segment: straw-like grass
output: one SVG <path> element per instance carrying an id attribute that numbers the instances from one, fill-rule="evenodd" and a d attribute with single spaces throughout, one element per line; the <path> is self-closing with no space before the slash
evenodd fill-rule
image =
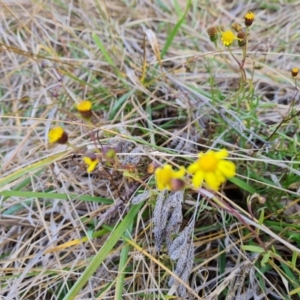
<path id="1" fill-rule="evenodd" d="M 180 0 L 169 1 L 151 0 L 23 1 L 0 1 L 1 32 L 0 105 L 0 175 L 0 299 L 7 299 L 213 299 L 300 299 L 299 266 L 299 192 L 300 188 L 299 153 L 299 104 L 298 83 L 290 74 L 291 68 L 299 66 L 298 2 L 294 1 L 264 1 L 259 2 Z M 150 164 L 172 164 L 174 168 L 191 163 L 200 151 L 222 148 L 229 149 L 231 159 L 237 166 L 237 174 L 216 195 L 203 187 L 198 194 L 195 189 L 188 188 L 185 193 L 164 193 L 156 189 L 154 176 L 146 170 Z M 249 10 L 255 11 L 256 18 L 251 30 L 244 68 L 247 80 L 241 90 L 240 71 L 230 52 L 219 43 L 218 50 L 209 39 L 206 28 L 213 26 L 229 29 L 233 22 L 243 22 L 243 16 Z M 101 152 L 104 147 L 118 147 L 117 160 L 103 159 L 94 172 L 88 175 L 82 157 L 88 152 Z M 60 125 L 69 135 L 69 145 L 49 145 L 47 134 L 51 128 Z M 93 102 L 93 117 L 90 123 L 80 117 L 74 106 L 84 98 Z M 237 60 L 242 60 L 242 51 L 235 43 L 230 49 Z"/>

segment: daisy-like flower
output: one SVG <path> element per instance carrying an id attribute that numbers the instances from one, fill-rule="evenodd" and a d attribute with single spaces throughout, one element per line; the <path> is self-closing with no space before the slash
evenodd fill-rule
<path id="1" fill-rule="evenodd" d="M 255 15 L 252 11 L 248 11 L 248 12 L 245 16 L 245 24 L 247 27 L 251 26 L 254 20 L 255 16 Z"/>
<path id="2" fill-rule="evenodd" d="M 49 131 L 48 136 L 49 142 L 52 143 L 66 144 L 68 141 L 68 136 L 66 132 L 65 132 L 63 128 L 59 127 L 54 127 L 56 128 L 53 128 Z"/>
<path id="3" fill-rule="evenodd" d="M 99 162 L 99 160 L 95 154 L 93 153 L 88 153 L 87 155 L 83 157 L 83 161 L 86 163 L 87 167 L 87 172 L 90 173 L 94 171 Z"/>
<path id="4" fill-rule="evenodd" d="M 189 173 L 193 174 L 192 182 L 194 187 L 199 188 L 204 181 L 206 182 L 207 186 L 213 190 L 218 190 L 221 184 L 225 182 L 227 178 L 235 177 L 236 172 L 236 168 L 234 163 L 230 161 L 225 160 L 226 157 L 228 157 L 228 151 L 225 149 L 221 149 L 223 150 L 217 151 L 209 150 L 208 152 L 199 154 L 199 159 L 195 162 L 190 165 L 187 169 Z"/>
<path id="5" fill-rule="evenodd" d="M 78 111 L 81 115 L 83 118 L 88 119 L 92 117 L 92 105 L 91 101 L 87 100 L 83 100 L 85 101 L 81 101 L 78 105 L 77 103 L 76 107 Z"/>
<path id="6" fill-rule="evenodd" d="M 166 163 L 163 167 L 159 167 L 155 170 L 155 174 L 156 182 L 158 189 L 161 190 L 167 189 L 168 190 L 178 190 L 179 182 L 181 181 L 185 174 L 185 170 L 184 167 L 180 167 L 179 171 L 174 171 L 171 165 L 167 164 Z"/>
<path id="7" fill-rule="evenodd" d="M 292 76 L 295 77 L 298 75 L 299 69 L 296 67 L 294 67 L 291 71 Z"/>
<path id="8" fill-rule="evenodd" d="M 222 32 L 222 34 L 221 39 L 224 45 L 225 46 L 229 47 L 233 42 L 234 40 L 238 39 L 231 30 L 226 30 L 228 31 Z"/>

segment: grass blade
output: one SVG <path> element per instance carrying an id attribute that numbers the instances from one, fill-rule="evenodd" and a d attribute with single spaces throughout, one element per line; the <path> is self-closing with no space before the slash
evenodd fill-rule
<path id="1" fill-rule="evenodd" d="M 173 41 L 173 40 L 178 32 L 185 19 L 187 13 L 191 5 L 192 1 L 190 0 L 189 0 L 186 7 L 184 12 L 182 16 L 175 25 L 172 31 L 168 37 L 164 46 L 161 53 L 161 59 L 162 59 L 168 50 L 171 45 Z"/>
<path id="2" fill-rule="evenodd" d="M 64 300 L 73 300 L 97 269 L 104 260 L 115 245 L 119 240 L 123 234 L 128 228 L 139 211 L 142 204 L 133 206 L 129 212 L 119 225 L 115 229 L 100 250 L 96 255 L 91 262 L 84 271 L 80 277 L 68 293 L 64 298 Z"/>

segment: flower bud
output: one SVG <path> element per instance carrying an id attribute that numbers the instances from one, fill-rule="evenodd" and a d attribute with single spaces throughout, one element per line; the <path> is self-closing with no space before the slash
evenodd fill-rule
<path id="1" fill-rule="evenodd" d="M 216 41 L 218 38 L 218 31 L 215 27 L 211 27 L 207 29 L 207 32 L 209 36 L 211 41 L 213 42 L 217 42 Z"/>
<path id="2" fill-rule="evenodd" d="M 172 179 L 171 182 L 171 191 L 178 191 L 184 189 L 185 186 L 185 182 L 183 180 L 179 179 Z"/>
<path id="3" fill-rule="evenodd" d="M 81 101 L 78 105 L 77 103 L 76 107 L 81 116 L 85 119 L 90 119 L 92 116 L 92 103 L 90 101 L 86 100 L 83 101 Z"/>
<path id="4" fill-rule="evenodd" d="M 59 127 L 54 127 L 56 128 L 53 128 L 49 131 L 48 136 L 49 142 L 52 143 L 66 144 L 68 141 L 68 136 L 66 132 L 65 132 L 63 128 Z"/>
<path id="5" fill-rule="evenodd" d="M 291 71 L 292 76 L 295 77 L 298 75 L 299 69 L 296 67 L 294 67 Z"/>
<path id="6" fill-rule="evenodd" d="M 237 32 L 243 31 L 242 30 L 242 28 L 241 24 L 234 22 L 236 23 L 233 23 L 231 27 L 232 27 L 232 29 L 236 31 Z"/>
<path id="7" fill-rule="evenodd" d="M 114 148 L 107 146 L 103 146 L 102 149 L 103 156 L 107 159 L 114 159 L 116 156 L 116 152 L 117 152 L 116 148 Z"/>
<path id="8" fill-rule="evenodd" d="M 247 36 L 245 32 L 241 31 L 240 32 L 239 31 L 237 35 L 238 41 L 238 45 L 241 47 L 245 46 L 247 41 Z"/>
<path id="9" fill-rule="evenodd" d="M 248 11 L 248 12 L 245 16 L 245 24 L 247 27 L 251 26 L 254 20 L 255 16 L 255 15 L 252 11 Z"/>
<path id="10" fill-rule="evenodd" d="M 151 162 L 148 166 L 147 171 L 148 174 L 154 174 L 155 170 L 160 166 L 155 162 Z"/>

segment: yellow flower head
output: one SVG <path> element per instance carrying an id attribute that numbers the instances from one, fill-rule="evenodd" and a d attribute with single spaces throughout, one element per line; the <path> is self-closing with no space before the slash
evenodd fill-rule
<path id="1" fill-rule="evenodd" d="M 221 39 L 224 45 L 225 46 L 229 47 L 235 39 L 238 39 L 231 30 L 226 30 L 228 31 L 222 32 L 222 35 Z"/>
<path id="2" fill-rule="evenodd" d="M 248 12 L 245 16 L 245 24 L 247 27 L 251 26 L 254 20 L 255 16 L 255 15 L 252 11 L 248 11 Z"/>
<path id="3" fill-rule="evenodd" d="M 48 138 L 50 143 L 58 143 L 63 144 L 67 143 L 68 139 L 68 135 L 67 134 L 64 130 L 63 128 L 59 127 L 55 127 L 50 130 L 48 134 Z"/>
<path id="4" fill-rule="evenodd" d="M 199 154 L 199 159 L 188 167 L 188 172 L 193 174 L 192 183 L 196 188 L 200 187 L 203 181 L 205 181 L 208 187 L 214 190 L 218 190 L 221 184 L 225 182 L 227 178 L 235 176 L 236 172 L 236 168 L 234 163 L 230 161 L 225 160 L 226 157 L 228 157 L 228 153 L 226 149 L 221 150 L 216 152 L 217 151 L 210 150 L 204 154 L 202 153 Z"/>
<path id="5" fill-rule="evenodd" d="M 77 103 L 76 107 L 78 111 L 84 119 L 85 118 L 90 118 L 92 115 L 92 102 L 88 100 L 83 100 L 85 101 L 81 101 L 78 105 Z"/>
<path id="6" fill-rule="evenodd" d="M 292 76 L 295 77 L 298 75 L 299 69 L 296 67 L 294 67 L 291 71 Z"/>
<path id="7" fill-rule="evenodd" d="M 86 154 L 88 155 L 83 157 L 83 161 L 86 163 L 87 167 L 87 172 L 90 173 L 94 171 L 99 162 L 99 160 L 95 154 L 93 153 L 88 153 L 90 154 Z"/>
<path id="8" fill-rule="evenodd" d="M 185 175 L 185 171 L 184 167 L 179 167 L 181 168 L 177 171 L 173 170 L 171 165 L 167 164 L 166 164 L 162 167 L 160 167 L 155 170 L 155 175 L 157 186 L 159 190 L 165 190 L 163 189 L 173 190 L 173 187 L 174 183 L 177 185 L 176 183 L 178 179 L 182 179 Z"/>

